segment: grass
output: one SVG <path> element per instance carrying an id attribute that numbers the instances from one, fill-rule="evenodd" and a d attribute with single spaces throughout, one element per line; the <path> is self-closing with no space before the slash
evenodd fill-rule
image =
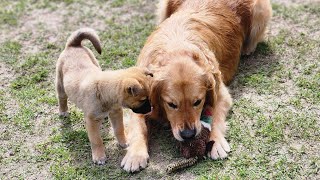
<path id="1" fill-rule="evenodd" d="M 320 9 L 314 2 L 297 4 L 288 1 L 284 4 L 273 2 L 273 17 L 267 41 L 259 44 L 254 54 L 242 57 L 238 73 L 229 88 L 234 99 L 234 105 L 227 118 L 229 123 L 228 140 L 232 148 L 228 159 L 215 161 L 207 159 L 192 167 L 171 175 L 166 175 L 163 168 L 180 157 L 170 130 L 162 130 L 152 135 L 149 166 L 139 173 L 129 174 L 120 169 L 120 163 L 126 152 L 117 146 L 108 121 L 104 121 L 103 135 L 108 159 L 106 166 L 95 166 L 91 161 L 89 141 L 84 127 L 83 113 L 70 103 L 71 118 L 59 119 L 57 113 L 57 100 L 55 96 L 54 85 L 55 62 L 63 48 L 70 33 L 80 27 L 91 26 L 97 30 L 102 41 L 103 49 L 102 55 L 95 54 L 103 69 L 116 69 L 129 67 L 135 64 L 138 55 L 148 35 L 153 31 L 155 19 L 154 13 L 155 3 L 148 0 L 75 1 L 71 0 L 66 1 L 58 0 L 53 1 L 43 0 L 35 2 L 30 0 L 14 1 L 4 0 L 0 8 L 0 31 L 2 39 L 0 39 L 0 79 L 2 83 L 0 87 L 0 179 L 7 179 L 166 179 L 319 179 L 320 161 L 319 155 L 320 131 L 319 117 L 320 95 L 320 62 L 319 31 Z M 93 49 L 90 43 L 86 42 L 85 45 Z"/>

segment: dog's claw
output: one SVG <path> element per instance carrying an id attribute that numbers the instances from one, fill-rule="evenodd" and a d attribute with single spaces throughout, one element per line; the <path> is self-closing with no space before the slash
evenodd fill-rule
<path id="1" fill-rule="evenodd" d="M 106 158 L 104 158 L 97 160 L 93 160 L 94 164 L 100 165 L 104 165 L 106 162 Z"/>
<path id="2" fill-rule="evenodd" d="M 67 112 L 59 112 L 59 117 L 61 118 L 65 118 L 69 117 L 70 114 Z"/>
<path id="3" fill-rule="evenodd" d="M 224 137 L 223 137 L 219 139 L 216 139 L 214 140 L 215 142 L 212 147 L 211 151 L 212 152 L 207 154 L 211 157 L 211 158 L 215 160 L 219 159 L 223 159 L 227 157 L 229 155 L 226 153 L 230 152 L 230 147 L 228 143 Z"/>
<path id="4" fill-rule="evenodd" d="M 128 147 L 130 145 L 128 143 L 122 144 L 119 143 L 118 145 L 122 148 L 124 149 Z"/>
<path id="5" fill-rule="evenodd" d="M 125 171 L 130 172 L 136 172 L 141 170 L 147 167 L 147 165 L 149 157 L 148 153 L 144 154 L 133 154 L 128 151 L 126 155 L 123 159 L 121 163 L 121 166 Z"/>

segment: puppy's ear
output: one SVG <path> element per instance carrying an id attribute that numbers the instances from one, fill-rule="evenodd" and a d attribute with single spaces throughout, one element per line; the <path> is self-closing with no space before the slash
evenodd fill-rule
<path id="1" fill-rule="evenodd" d="M 146 67 L 145 71 L 145 75 L 148 76 L 149 76 L 153 77 L 153 73 L 148 69 Z"/>
<path id="2" fill-rule="evenodd" d="M 132 96 L 136 96 L 140 94 L 143 90 L 142 86 L 140 84 L 137 80 L 127 80 L 126 85 L 127 83 L 125 91 L 130 95 Z"/>

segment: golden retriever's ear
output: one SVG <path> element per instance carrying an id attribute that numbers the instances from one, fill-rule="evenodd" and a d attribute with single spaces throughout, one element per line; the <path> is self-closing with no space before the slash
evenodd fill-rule
<path id="1" fill-rule="evenodd" d="M 221 72 L 217 70 L 213 71 L 214 70 L 211 70 L 204 75 L 204 79 L 206 84 L 207 89 L 206 96 L 205 104 L 210 106 L 214 108 L 215 102 L 217 102 L 218 94 L 220 86 L 221 81 L 222 83 L 221 76 Z"/>
<path id="2" fill-rule="evenodd" d="M 164 80 L 154 80 L 151 87 L 150 99 L 152 107 L 152 111 L 150 115 L 149 116 L 150 119 L 155 119 L 164 118 L 164 113 L 161 100 L 161 94 L 163 91 Z"/>
<path id="3" fill-rule="evenodd" d="M 217 100 L 218 93 L 220 88 L 220 84 L 222 83 L 222 79 L 220 70 L 218 69 L 219 65 L 214 54 L 208 49 L 204 47 L 203 47 L 199 57 L 199 58 L 203 60 L 201 61 L 206 68 L 205 74 L 204 75 L 204 79 L 206 83 L 207 88 L 206 99 L 205 104 L 214 107 L 215 103 Z"/>

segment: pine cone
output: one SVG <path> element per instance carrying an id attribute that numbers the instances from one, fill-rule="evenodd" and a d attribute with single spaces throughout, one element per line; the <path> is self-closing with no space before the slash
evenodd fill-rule
<path id="1" fill-rule="evenodd" d="M 179 142 L 179 148 L 181 153 L 185 158 L 196 157 L 196 156 L 201 157 L 205 156 L 208 149 L 211 150 L 213 144 L 214 143 L 208 143 L 209 141 L 210 132 L 209 129 L 202 126 L 202 129 L 199 135 L 196 137 L 190 140 L 182 141 L 184 142 Z M 207 147 L 207 143 L 211 146 L 211 147 Z"/>

